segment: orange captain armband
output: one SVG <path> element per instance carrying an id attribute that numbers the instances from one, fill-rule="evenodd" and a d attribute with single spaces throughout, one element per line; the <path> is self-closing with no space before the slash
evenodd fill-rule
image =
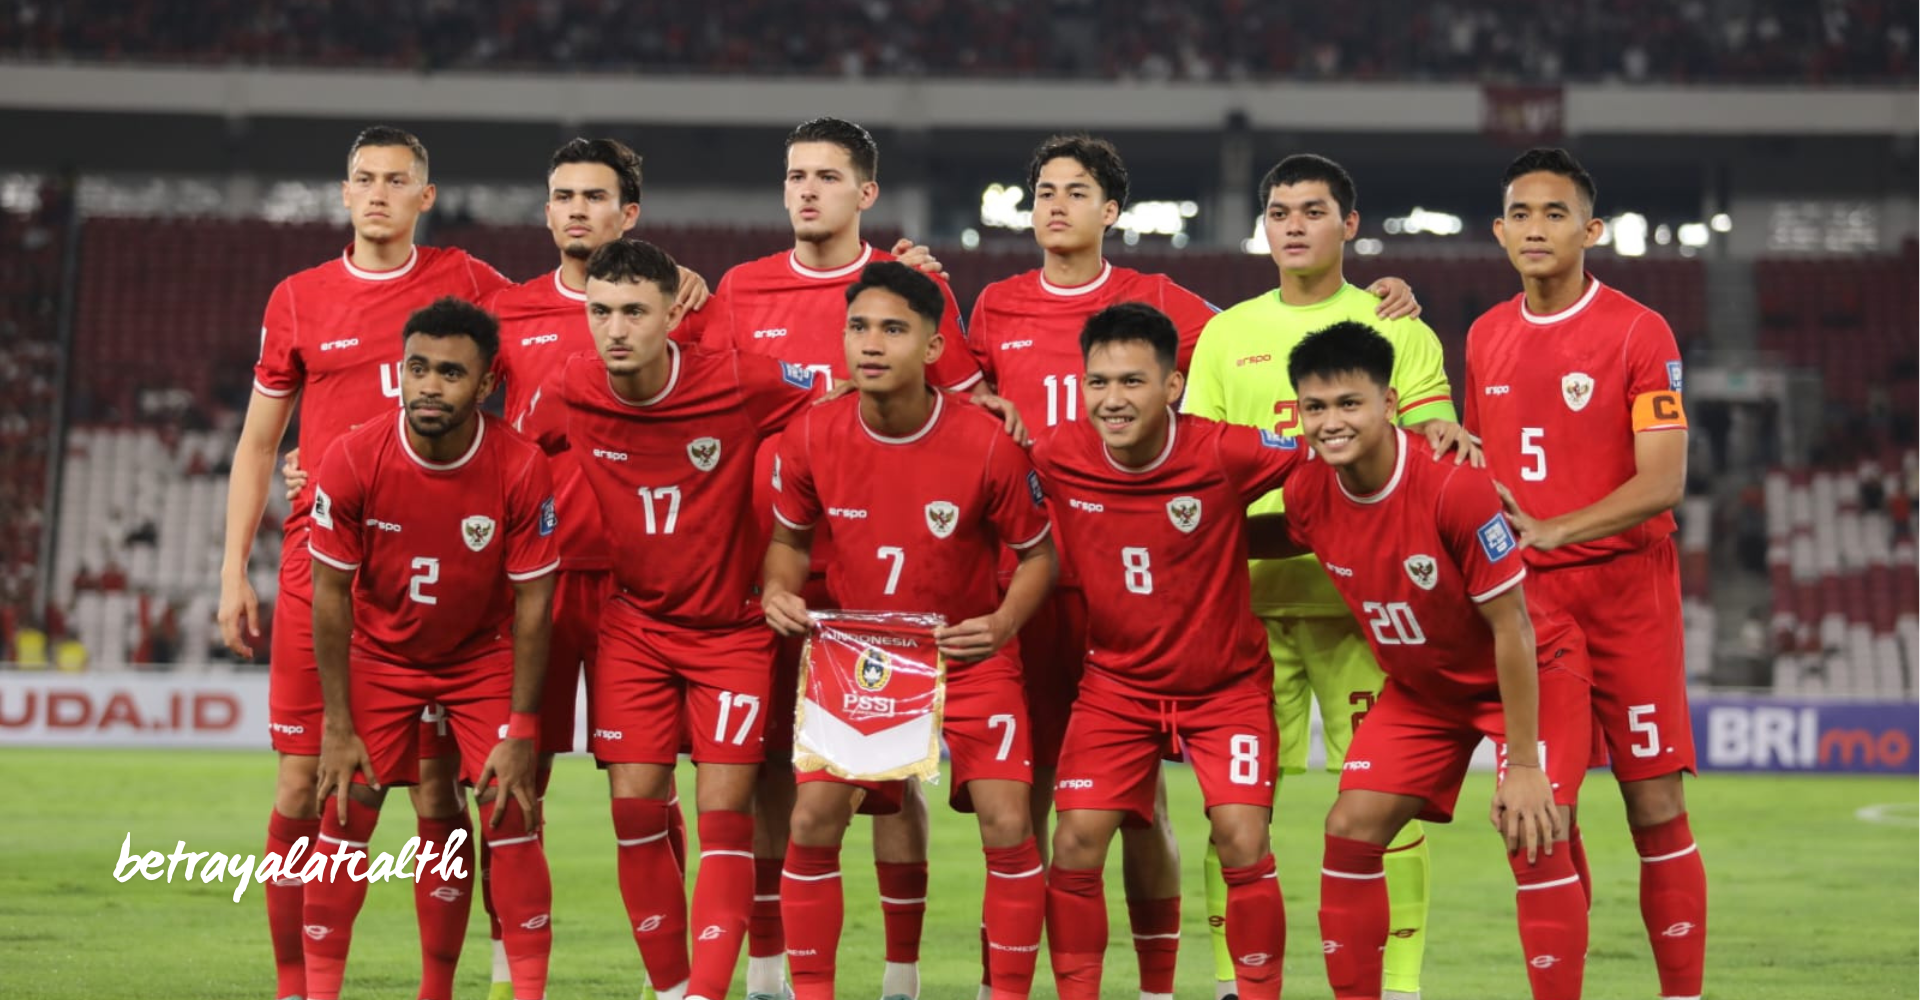
<path id="1" fill-rule="evenodd" d="M 1653 430 L 1686 429 L 1688 425 L 1680 391 L 1659 390 L 1640 394 L 1635 398 L 1632 409 L 1632 428 L 1635 433 Z"/>

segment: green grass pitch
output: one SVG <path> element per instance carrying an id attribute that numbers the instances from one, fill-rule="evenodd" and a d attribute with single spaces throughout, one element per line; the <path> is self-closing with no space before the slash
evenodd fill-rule
<path id="1" fill-rule="evenodd" d="M 260 852 L 274 766 L 266 753 L 7 749 L 0 757 L 12 791 L 0 831 L 0 996 L 11 998 L 171 998 L 260 1000 L 272 996 L 273 980 L 260 889 L 232 903 L 233 885 L 113 880 L 122 838 L 131 832 L 135 849 Z M 1707 996 L 1732 1000 L 1915 997 L 1920 956 L 1920 847 L 1914 779 L 1719 775 L 1690 783 L 1691 812 L 1712 883 Z M 642 973 L 618 896 L 604 781 L 586 760 L 563 758 L 548 800 L 548 849 L 555 885 L 552 999 L 637 997 Z M 1434 892 L 1424 988 L 1428 1000 L 1523 998 L 1527 992 L 1513 924 L 1510 874 L 1483 816 L 1490 776 L 1476 774 L 1463 797 L 1460 822 L 1431 828 Z M 1586 996 L 1596 998 L 1654 998 L 1657 986 L 1637 906 L 1637 868 L 1611 779 L 1596 771 L 1586 787 L 1584 821 L 1596 885 Z M 972 822 L 941 807 L 934 815 L 933 881 L 923 956 L 923 996 L 931 1000 L 971 1000 L 978 973 L 977 929 L 982 863 Z M 1273 833 L 1290 920 L 1286 997 L 1328 998 L 1315 923 L 1321 819 L 1335 789 L 1332 775 L 1314 774 L 1288 780 Z M 351 997 L 413 997 L 418 959 L 409 887 L 375 885 L 356 929 L 346 993 Z M 1211 998 L 1211 966 L 1199 874 L 1204 829 L 1192 775 L 1173 767 L 1168 773 L 1188 878 L 1179 980 L 1181 998 Z M 883 941 L 863 821 L 847 846 L 847 920 L 840 961 L 843 996 L 877 997 Z M 1111 872 L 1113 942 L 1107 965 L 1108 998 L 1137 997 L 1117 869 Z M 484 998 L 489 964 L 484 922 L 477 908 L 459 983 L 462 997 Z M 396 795 L 373 848 L 393 852 L 414 829 L 410 807 Z M 1054 995 L 1042 960 L 1036 998 Z"/>

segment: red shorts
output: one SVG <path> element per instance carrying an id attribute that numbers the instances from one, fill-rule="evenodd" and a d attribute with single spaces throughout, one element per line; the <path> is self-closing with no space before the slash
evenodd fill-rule
<path id="1" fill-rule="evenodd" d="M 793 637 L 777 636 L 777 650 L 774 663 L 770 708 L 766 728 L 766 754 L 770 759 L 791 759 L 793 743 L 793 729 L 797 707 L 800 659 L 806 640 L 806 635 Z M 813 575 L 801 592 L 803 600 L 810 610 L 830 610 L 836 607 L 827 590 L 823 575 Z"/>
<path id="2" fill-rule="evenodd" d="M 1088 644 L 1086 599 L 1084 592 L 1074 587 L 1055 588 L 1021 631 L 1019 641 L 1035 768 L 1054 768 L 1058 763 L 1068 723 L 1079 689 Z"/>
<path id="3" fill-rule="evenodd" d="M 274 605 L 269 654 L 269 727 L 272 747 L 283 754 L 318 756 L 323 722 L 323 702 L 313 649 L 311 557 L 307 547 L 307 532 L 303 529 L 286 537 L 280 570 L 279 593 Z"/>
<path id="4" fill-rule="evenodd" d="M 612 573 L 602 570 L 562 570 L 557 575 L 551 612 L 552 626 L 541 716 L 540 752 L 564 753 L 573 751 L 579 683 L 583 669 L 590 673 L 598 646 L 598 632 L 602 607 L 613 591 Z"/>
<path id="5" fill-rule="evenodd" d="M 1593 744 L 1589 762 L 1594 767 L 1611 761 L 1614 774 L 1621 781 L 1643 780 L 1679 771 L 1695 772 L 1696 762 L 1686 684 L 1681 594 L 1675 545 L 1670 537 L 1649 548 L 1596 563 L 1532 571 L 1527 584 L 1528 600 L 1543 599 L 1570 617 L 1584 633 L 1592 675 Z"/>
<path id="6" fill-rule="evenodd" d="M 675 764 L 685 735 L 690 738 L 692 757 L 696 763 L 757 764 L 765 758 L 764 740 L 776 635 L 759 621 L 729 629 L 698 629 L 673 626 L 654 620 L 617 595 L 606 603 L 601 618 L 599 657 L 589 675 L 590 750 L 601 764 L 626 763 Z"/>
<path id="7" fill-rule="evenodd" d="M 1030 784 L 1032 780 L 1032 746 L 1026 723 L 1026 706 L 1016 659 L 1001 653 L 978 663 L 948 666 L 942 733 L 951 762 L 950 806 L 961 813 L 974 811 L 967 784 L 976 780 L 1007 780 Z M 821 781 L 855 785 L 868 791 L 859 811 L 870 814 L 898 812 L 904 793 L 904 781 L 878 782 L 850 781 L 823 770 L 797 773 L 797 783 Z"/>
<path id="8" fill-rule="evenodd" d="M 1474 752 L 1484 737 L 1494 741 L 1503 777 L 1506 754 L 1504 709 L 1496 695 L 1478 701 L 1441 704 L 1431 697 L 1410 690 L 1389 678 L 1350 744 L 1340 782 L 1340 791 L 1363 790 L 1418 797 L 1427 801 L 1418 818 L 1441 823 L 1450 822 Z M 1574 806 L 1586 770 L 1591 721 L 1588 683 L 1577 647 L 1539 671 L 1538 711 L 1539 755 L 1559 805 Z"/>
<path id="9" fill-rule="evenodd" d="M 1147 699 L 1095 686 L 1082 688 L 1067 728 L 1054 789 L 1055 809 L 1121 811 L 1128 826 L 1146 826 L 1153 820 L 1159 771 L 1163 757 L 1182 752 L 1192 765 L 1208 809 L 1223 805 L 1272 806 L 1279 753 L 1270 686 L 1256 682 L 1199 699 Z"/>
<path id="10" fill-rule="evenodd" d="M 502 739 L 512 710 L 513 656 L 508 650 L 462 664 L 430 670 L 405 667 L 354 656 L 349 669 L 351 706 L 354 728 L 366 746 L 373 769 L 382 785 L 418 783 L 418 761 L 425 755 L 419 739 L 434 726 L 421 721 L 422 711 L 432 705 L 445 711 L 445 723 L 460 756 L 460 779 L 469 785 L 476 782 L 493 747 Z"/>

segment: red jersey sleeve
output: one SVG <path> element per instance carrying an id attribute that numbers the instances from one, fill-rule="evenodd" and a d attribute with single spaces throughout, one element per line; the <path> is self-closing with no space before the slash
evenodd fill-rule
<path id="1" fill-rule="evenodd" d="M 970 350 L 965 327 L 960 318 L 960 309 L 948 281 L 942 276 L 934 279 L 939 286 L 945 301 L 939 332 L 944 339 L 944 349 L 940 357 L 928 368 L 927 377 L 929 382 L 939 388 L 962 392 L 970 391 L 983 377 L 981 366 Z"/>
<path id="2" fill-rule="evenodd" d="M 339 438 L 329 447 L 314 476 L 310 517 L 309 549 L 313 557 L 341 571 L 354 572 L 363 560 L 363 520 L 364 490 L 350 455 L 344 446 L 349 438 Z"/>
<path id="3" fill-rule="evenodd" d="M 496 293 L 515 284 L 489 264 L 468 254 L 467 261 L 468 271 L 474 287 L 470 301 L 477 303 L 485 303 L 492 299 Z"/>
<path id="4" fill-rule="evenodd" d="M 514 429 L 535 443 L 548 455 L 568 450 L 567 423 L 568 406 L 563 396 L 566 371 L 571 361 L 559 370 L 529 397 L 525 410 L 513 418 Z"/>
<path id="5" fill-rule="evenodd" d="M 1299 465 L 1306 452 L 1299 438 L 1270 430 L 1221 424 L 1216 446 L 1221 467 L 1245 503 L 1249 504 L 1282 485 Z"/>
<path id="6" fill-rule="evenodd" d="M 1206 325 L 1220 310 L 1203 298 L 1163 276 L 1161 280 L 1158 308 L 1173 321 L 1179 336 L 1177 366 L 1182 373 L 1188 370 L 1194 350 Z"/>
<path id="7" fill-rule="evenodd" d="M 980 369 L 985 380 L 998 391 L 1000 383 L 991 346 L 983 340 L 975 341 L 972 335 L 984 329 L 987 312 L 986 294 L 984 293 L 975 299 L 973 312 L 967 326 L 969 332 L 966 346 L 975 363 Z"/>
<path id="8" fill-rule="evenodd" d="M 771 474 L 774 515 L 779 522 L 796 531 L 814 528 L 823 513 L 815 485 L 807 443 L 811 436 L 813 411 L 809 411 L 781 437 Z"/>
<path id="9" fill-rule="evenodd" d="M 275 397 L 287 397 L 299 390 L 304 382 L 304 370 L 299 357 L 297 338 L 297 319 L 294 306 L 294 295 L 290 281 L 281 281 L 272 292 L 263 318 L 260 353 L 255 370 L 255 389 L 264 395 Z"/>
<path id="10" fill-rule="evenodd" d="M 1632 428 L 1635 433 L 1654 430 L 1685 429 L 1687 424 L 1682 401 L 1682 363 L 1676 341 L 1668 324 L 1658 313 L 1648 310 L 1641 313 L 1628 332 L 1624 347 L 1628 404 L 1632 415 Z"/>
<path id="11" fill-rule="evenodd" d="M 507 555 L 506 570 L 510 581 L 523 582 L 551 573 L 559 567 L 560 557 L 557 539 L 558 520 L 550 470 L 545 456 L 535 452 L 527 452 L 522 468 L 509 485 L 507 501 Z"/>
<path id="12" fill-rule="evenodd" d="M 732 301 L 736 282 L 735 269 L 727 272 L 704 307 L 695 314 L 682 320 L 682 326 L 695 321 L 695 327 L 688 336 L 677 336 L 683 343 L 696 343 L 709 351 L 719 352 L 739 350 L 733 336 Z"/>
<path id="13" fill-rule="evenodd" d="M 1459 467 L 1449 470 L 1436 502 L 1435 516 L 1439 532 L 1461 572 L 1472 600 L 1481 604 L 1512 588 L 1525 577 L 1525 562 L 1519 552 L 1516 539 L 1504 515 L 1490 476 L 1482 470 Z"/>
<path id="14" fill-rule="evenodd" d="M 762 438 L 781 432 L 813 403 L 814 372 L 803 365 L 750 355 L 733 354 L 745 410 Z"/>
<path id="15" fill-rule="evenodd" d="M 1040 476 L 1021 448 L 1009 437 L 996 431 L 996 439 L 990 447 L 985 470 L 988 504 L 987 516 L 1002 542 L 1015 549 L 1027 549 L 1043 540 L 1050 530 L 1044 491 Z"/>

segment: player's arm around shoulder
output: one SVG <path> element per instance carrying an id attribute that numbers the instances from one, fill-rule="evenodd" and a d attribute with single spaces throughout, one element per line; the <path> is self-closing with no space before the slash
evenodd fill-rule
<path id="1" fill-rule="evenodd" d="M 1043 480 L 1025 453 L 1010 438 L 991 438 L 982 472 L 984 493 L 988 498 L 988 515 L 999 538 L 1014 551 L 1019 562 L 996 611 L 934 631 L 941 653 L 962 662 L 986 659 L 1012 639 L 1045 601 L 1058 576 L 1058 555 L 1052 540 Z"/>
<path id="2" fill-rule="evenodd" d="M 1213 420 L 1227 420 L 1226 404 L 1222 366 L 1224 362 L 1224 340 L 1232 335 L 1227 329 L 1233 309 L 1229 309 L 1210 319 L 1193 345 L 1185 385 L 1179 405 L 1181 412 Z"/>
<path id="3" fill-rule="evenodd" d="M 802 593 L 808 578 L 814 527 L 824 512 L 814 485 L 809 449 L 815 416 L 823 411 L 817 408 L 804 412 L 781 438 L 772 472 L 774 526 L 762 566 L 761 600 L 763 615 L 769 626 L 782 636 L 798 636 L 810 631 L 812 621 Z"/>

